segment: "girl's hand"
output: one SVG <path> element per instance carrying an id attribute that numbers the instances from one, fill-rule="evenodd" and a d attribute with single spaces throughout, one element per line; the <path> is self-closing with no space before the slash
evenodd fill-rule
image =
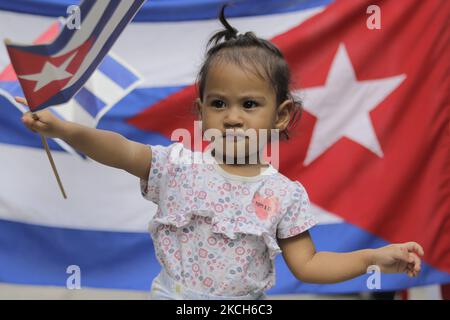
<path id="1" fill-rule="evenodd" d="M 405 272 L 409 277 L 416 277 L 419 273 L 421 269 L 421 261 L 419 257 L 424 255 L 423 249 L 417 242 L 410 242 L 406 243 L 389 245 L 378 249 L 375 249 L 373 253 L 373 264 L 378 265 L 383 273 L 401 273 Z"/>
<path id="2" fill-rule="evenodd" d="M 25 113 L 22 117 L 22 121 L 28 129 L 46 136 L 54 138 L 62 138 L 63 130 L 63 121 L 59 119 L 55 116 L 48 110 L 44 110 L 33 113 L 29 111 Z M 26 99 L 19 97 L 14 97 L 17 102 L 28 106 Z"/>

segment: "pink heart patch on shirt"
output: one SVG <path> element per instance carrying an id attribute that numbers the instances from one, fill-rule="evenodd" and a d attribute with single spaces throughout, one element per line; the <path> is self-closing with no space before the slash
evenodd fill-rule
<path id="1" fill-rule="evenodd" d="M 275 215 L 279 210 L 279 200 L 277 197 L 273 196 L 265 197 L 265 198 L 260 195 L 257 191 L 254 196 L 252 201 L 255 212 L 257 216 L 260 220 L 265 220 L 269 217 Z"/>

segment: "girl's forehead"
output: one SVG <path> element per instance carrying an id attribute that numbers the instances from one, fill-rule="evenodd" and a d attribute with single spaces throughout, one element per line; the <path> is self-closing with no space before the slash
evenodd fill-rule
<path id="1" fill-rule="evenodd" d="M 255 67 L 250 65 L 243 65 L 227 61 L 216 61 L 210 65 L 206 78 L 206 83 L 205 90 L 214 90 L 227 89 L 239 91 L 251 91 L 264 92 L 267 94 L 274 94 L 274 90 L 271 81 L 265 77 L 263 72 Z"/>

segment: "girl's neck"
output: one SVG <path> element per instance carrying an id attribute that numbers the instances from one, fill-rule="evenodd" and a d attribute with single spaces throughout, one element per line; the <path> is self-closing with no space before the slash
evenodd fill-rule
<path id="1" fill-rule="evenodd" d="M 250 177 L 257 176 L 269 166 L 270 165 L 264 164 L 219 164 L 219 165 L 222 169 L 228 173 L 235 175 L 243 176 L 246 177 Z"/>
<path id="2" fill-rule="evenodd" d="M 250 162 L 248 157 L 246 157 L 244 163 L 236 163 L 237 161 L 235 158 L 234 163 L 231 161 L 225 161 L 227 160 L 224 156 L 221 161 L 218 154 L 219 160 L 216 156 L 214 150 L 212 150 L 212 155 L 216 160 L 219 166 L 225 171 L 231 174 L 250 177 L 259 175 L 263 170 L 269 167 L 269 164 L 264 162 L 260 158 L 258 154 L 257 159 L 257 163 L 248 163 Z"/>

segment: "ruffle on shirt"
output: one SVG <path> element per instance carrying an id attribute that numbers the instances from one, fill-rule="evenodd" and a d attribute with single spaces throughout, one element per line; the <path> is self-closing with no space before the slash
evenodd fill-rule
<path id="1" fill-rule="evenodd" d="M 158 204 L 157 212 L 150 222 L 148 231 L 155 233 L 159 225 L 167 225 L 179 228 L 189 225 L 195 216 L 211 218 L 211 231 L 216 234 L 221 234 L 232 240 L 238 238 L 239 234 L 251 235 L 262 238 L 269 252 L 270 258 L 274 259 L 281 251 L 275 238 L 276 231 L 269 229 L 272 227 L 259 221 L 256 215 L 246 216 L 244 221 L 233 213 L 225 210 L 220 213 L 207 206 L 205 198 L 200 198 L 199 193 L 212 188 L 208 183 L 226 183 L 214 180 L 213 176 L 223 179 L 220 175 L 215 174 L 213 164 L 192 164 L 193 155 L 190 150 L 183 148 L 183 144 L 177 143 L 168 148 L 161 147 L 155 150 L 155 155 L 149 179 L 151 183 L 147 185 L 147 181 L 141 182 L 141 190 L 144 196 Z M 242 213 L 246 211 L 245 207 L 249 203 L 242 203 L 239 208 Z"/>
<path id="2" fill-rule="evenodd" d="M 211 231 L 216 234 L 221 234 L 232 240 L 237 239 L 239 234 L 253 235 L 262 238 L 269 251 L 269 258 L 274 259 L 281 251 L 281 250 L 271 233 L 262 226 L 250 220 L 242 221 L 237 218 L 231 218 L 224 216 L 220 216 L 209 210 L 197 211 L 181 211 L 177 213 L 165 214 L 159 209 L 150 223 L 149 230 L 152 233 L 157 230 L 159 225 L 167 225 L 174 226 L 177 228 L 181 228 L 188 225 L 195 216 L 207 217 L 211 219 Z"/>

